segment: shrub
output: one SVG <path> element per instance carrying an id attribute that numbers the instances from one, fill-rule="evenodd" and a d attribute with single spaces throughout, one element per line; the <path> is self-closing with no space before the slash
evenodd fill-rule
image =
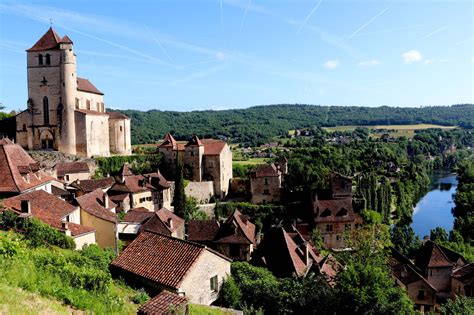
<path id="1" fill-rule="evenodd" d="M 148 294 L 147 294 L 143 288 L 142 288 L 137 291 L 137 293 L 133 296 L 132 301 L 136 304 L 143 304 L 149 300 L 150 298 Z"/>

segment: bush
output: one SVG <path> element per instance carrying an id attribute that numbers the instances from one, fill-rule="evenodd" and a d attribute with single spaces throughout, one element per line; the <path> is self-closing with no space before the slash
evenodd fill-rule
<path id="1" fill-rule="evenodd" d="M 137 291 L 137 292 L 138 293 L 133 296 L 132 301 L 136 304 L 140 304 L 140 305 L 145 303 L 146 302 L 150 299 L 149 295 L 147 294 L 143 288 L 142 288 Z"/>
<path id="2" fill-rule="evenodd" d="M 441 307 L 440 311 L 442 315 L 454 314 L 459 315 L 467 315 L 474 314 L 474 298 L 470 297 L 465 297 L 461 296 L 454 299 L 449 299 L 448 302 Z"/>
<path id="3" fill-rule="evenodd" d="M 220 300 L 223 306 L 231 308 L 236 308 L 240 305 L 242 296 L 242 292 L 241 292 L 239 287 L 236 283 L 232 276 L 229 276 L 223 283 L 220 292 Z"/>

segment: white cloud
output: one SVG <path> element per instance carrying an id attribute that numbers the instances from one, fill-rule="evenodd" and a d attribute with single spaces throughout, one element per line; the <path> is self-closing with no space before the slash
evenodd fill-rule
<path id="1" fill-rule="evenodd" d="M 359 62 L 358 65 L 359 67 L 364 68 L 368 68 L 378 66 L 380 63 L 380 61 L 376 59 L 371 59 L 373 60 L 368 60 Z"/>
<path id="2" fill-rule="evenodd" d="M 415 50 L 411 50 L 402 54 L 402 58 L 404 59 L 405 63 L 409 63 L 418 62 L 424 59 L 423 58 L 422 54 L 419 51 Z"/>
<path id="3" fill-rule="evenodd" d="M 435 62 L 435 59 L 426 59 L 424 62 L 424 64 L 429 65 L 427 64 L 431 64 Z"/>
<path id="4" fill-rule="evenodd" d="M 329 60 L 327 61 L 322 65 L 327 69 L 332 70 L 333 70 L 338 67 L 340 66 L 340 62 L 337 60 Z"/>

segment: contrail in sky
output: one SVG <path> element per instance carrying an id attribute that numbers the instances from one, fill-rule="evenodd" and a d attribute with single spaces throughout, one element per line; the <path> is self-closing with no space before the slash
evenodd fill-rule
<path id="1" fill-rule="evenodd" d="M 351 34 L 346 40 L 348 40 L 352 38 L 365 28 L 380 16 L 386 12 L 390 7 L 391 5 L 382 10 L 373 17 L 366 22 L 360 27 Z"/>
<path id="2" fill-rule="evenodd" d="M 436 30 L 435 30 L 428 34 L 423 37 L 423 39 L 426 39 L 440 32 L 441 32 L 447 28 L 449 26 L 445 26 L 440 28 Z"/>
<path id="3" fill-rule="evenodd" d="M 157 44 L 168 59 L 172 64 L 173 62 L 173 61 L 165 49 L 160 42 L 156 37 L 151 31 L 146 24 L 145 27 L 148 31 L 152 37 L 152 38 Z"/>
<path id="4" fill-rule="evenodd" d="M 322 0 L 320 0 L 307 16 L 304 21 L 301 25 L 297 32 L 297 34 L 302 30 L 308 21 L 311 17 L 317 10 L 322 2 Z"/>
<path id="5" fill-rule="evenodd" d="M 244 20 L 245 21 L 248 9 L 251 4 L 251 0 L 249 0 L 247 7 L 245 9 L 243 17 L 241 22 L 240 31 L 238 32 L 241 32 L 244 24 Z"/>

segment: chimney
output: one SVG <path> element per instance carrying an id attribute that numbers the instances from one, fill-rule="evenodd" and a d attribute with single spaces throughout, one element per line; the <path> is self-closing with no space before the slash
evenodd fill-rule
<path id="1" fill-rule="evenodd" d="M 21 212 L 24 213 L 31 214 L 31 205 L 29 200 L 21 200 Z"/>
<path id="2" fill-rule="evenodd" d="M 171 230 L 173 227 L 173 223 L 172 218 L 168 218 L 167 222 L 168 220 L 168 225 L 170 228 Z"/>
<path id="3" fill-rule="evenodd" d="M 109 208 L 109 200 L 107 194 L 104 193 L 103 196 L 103 205 L 105 208 Z"/>
<path id="4" fill-rule="evenodd" d="M 69 230 L 68 223 L 67 221 L 62 221 L 61 224 L 62 229 L 64 230 L 66 235 L 69 236 L 71 236 L 71 231 Z"/>

